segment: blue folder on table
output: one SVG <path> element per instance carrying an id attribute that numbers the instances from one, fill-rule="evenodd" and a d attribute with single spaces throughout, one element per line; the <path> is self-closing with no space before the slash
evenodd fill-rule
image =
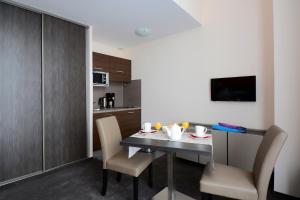
<path id="1" fill-rule="evenodd" d="M 212 125 L 212 129 L 217 130 L 228 132 L 240 133 L 244 133 L 248 130 L 245 128 L 241 128 L 235 129 L 237 128 L 231 128 L 223 126 L 216 124 L 214 125 Z"/>

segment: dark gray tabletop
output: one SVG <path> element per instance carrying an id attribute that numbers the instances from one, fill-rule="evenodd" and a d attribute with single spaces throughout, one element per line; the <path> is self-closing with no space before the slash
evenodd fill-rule
<path id="1" fill-rule="evenodd" d="M 200 154 L 209 155 L 211 155 L 212 149 L 213 148 L 209 145 L 203 144 L 196 144 L 188 143 L 173 141 L 161 140 L 147 139 L 131 137 L 125 138 L 127 139 L 122 140 L 120 144 L 123 146 L 128 146 L 144 148 L 149 148 L 153 150 L 158 150 L 168 152 L 192 152 Z"/>

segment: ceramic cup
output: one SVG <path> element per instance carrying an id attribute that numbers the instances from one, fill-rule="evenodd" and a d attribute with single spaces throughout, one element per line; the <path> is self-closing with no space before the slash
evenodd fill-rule
<path id="1" fill-rule="evenodd" d="M 168 126 L 162 126 L 162 131 L 163 133 L 167 133 L 167 130 Z"/>
<path id="2" fill-rule="evenodd" d="M 205 136 L 206 132 L 207 132 L 207 128 L 203 126 L 195 126 L 196 134 L 196 136 L 202 137 Z"/>
<path id="3" fill-rule="evenodd" d="M 151 132 L 151 123 L 147 122 L 145 123 L 144 124 L 144 131 L 147 132 Z"/>

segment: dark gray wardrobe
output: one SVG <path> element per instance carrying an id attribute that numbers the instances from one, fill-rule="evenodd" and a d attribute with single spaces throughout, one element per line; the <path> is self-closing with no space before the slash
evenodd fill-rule
<path id="1" fill-rule="evenodd" d="M 41 15 L 2 3 L 0 3 L 0 182 L 6 180 L 42 170 L 42 94 L 41 63 L 42 59 L 41 54 L 41 46 L 42 42 L 41 37 Z"/>
<path id="2" fill-rule="evenodd" d="M 44 14 L 44 93 L 45 147 L 45 165 L 46 169 L 52 168 L 69 162 L 86 157 L 87 146 L 86 123 L 86 82 L 85 37 L 85 28 Z"/>
<path id="3" fill-rule="evenodd" d="M 38 173 L 78 160 L 86 158 L 87 153 L 86 110 L 86 48 L 85 27 L 53 17 L 30 11 L 4 3 L 0 3 L 0 185 L 13 179 Z"/>

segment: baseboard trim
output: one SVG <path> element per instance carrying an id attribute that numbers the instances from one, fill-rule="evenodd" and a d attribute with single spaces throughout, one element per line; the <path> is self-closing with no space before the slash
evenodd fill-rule
<path id="1" fill-rule="evenodd" d="M 39 175 L 43 174 L 43 171 L 40 171 L 32 173 L 19 177 L 15 178 L 2 182 L 0 182 L 0 187 L 13 183 L 29 178 Z"/>
<path id="2" fill-rule="evenodd" d="M 92 158 L 84 158 L 82 159 L 81 159 L 67 163 L 66 164 L 60 165 L 56 167 L 48 169 L 46 169 L 42 172 L 45 173 L 50 172 L 55 170 L 58 169 L 72 165 L 77 163 L 82 162 L 86 160 L 90 159 Z"/>
<path id="3" fill-rule="evenodd" d="M 54 168 L 53 168 L 43 171 L 42 170 L 19 177 L 15 178 L 2 182 L 0 182 L 0 188 L 4 186 L 6 186 L 10 184 L 25 180 L 41 175 L 48 174 L 46 173 L 54 172 L 56 170 L 73 165 L 77 163 L 86 161 L 91 159 L 93 158 L 85 158 L 83 159 L 77 160 L 69 163 L 58 166 Z"/>

